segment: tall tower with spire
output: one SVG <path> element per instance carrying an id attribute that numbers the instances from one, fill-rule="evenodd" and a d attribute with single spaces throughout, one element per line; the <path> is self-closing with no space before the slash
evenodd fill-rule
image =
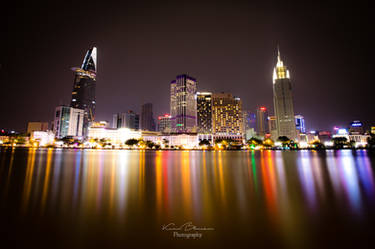
<path id="1" fill-rule="evenodd" d="M 80 68 L 76 67 L 71 69 L 75 72 L 74 73 L 75 77 L 73 86 L 72 97 L 70 107 L 76 108 L 84 110 L 84 120 L 83 124 L 84 128 L 83 134 L 86 135 L 88 126 L 94 119 L 96 103 L 96 96 L 95 92 L 96 84 L 97 62 L 97 48 L 93 47 L 87 51 L 82 64 Z"/>
<path id="2" fill-rule="evenodd" d="M 285 136 L 293 140 L 297 140 L 297 135 L 294 116 L 294 108 L 293 101 L 292 88 L 289 71 L 281 59 L 279 47 L 278 50 L 277 63 L 273 72 L 273 94 L 274 108 L 276 119 L 277 132 L 277 136 Z"/>

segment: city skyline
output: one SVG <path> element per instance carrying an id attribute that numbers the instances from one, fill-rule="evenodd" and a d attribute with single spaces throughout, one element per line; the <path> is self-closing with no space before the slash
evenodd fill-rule
<path id="1" fill-rule="evenodd" d="M 333 7 L 329 4 L 323 8 L 294 5 L 289 9 L 279 6 L 277 11 L 261 6 L 253 6 L 243 3 L 228 9 L 226 5 L 218 4 L 215 10 L 210 10 L 209 5 L 192 3 L 187 6 L 187 10 L 196 9 L 194 21 L 187 23 L 173 15 L 160 18 L 164 12 L 173 12 L 177 7 L 172 4 L 163 4 L 163 9 L 140 22 L 136 15 L 129 13 L 128 19 L 116 19 L 116 27 L 106 30 L 107 22 L 85 30 L 79 29 L 79 39 L 67 40 L 78 36 L 68 23 L 80 20 L 74 12 L 67 23 L 61 23 L 61 29 L 51 31 L 41 18 L 31 15 L 32 11 L 23 11 L 10 19 L 22 14 L 33 19 L 27 28 L 20 27 L 23 19 L 9 26 L 9 32 L 18 39 L 8 45 L 1 62 L 0 77 L 6 95 L 1 100 L 0 126 L 24 131 L 28 121 L 51 121 L 55 106 L 69 103 L 72 75 L 69 68 L 81 62 L 82 52 L 96 45 L 100 51 L 97 91 L 97 120 L 111 120 L 111 114 L 130 109 L 140 113 L 141 103 L 154 103 L 156 115 L 169 112 L 168 82 L 173 76 L 186 71 L 198 79 L 200 91 L 230 92 L 243 99 L 243 110 L 254 110 L 261 104 L 272 110 L 272 70 L 277 44 L 279 44 L 285 61 L 293 70 L 292 74 L 296 113 L 300 113 L 306 118 L 307 129 L 321 129 L 330 130 L 335 125 L 347 126 L 352 120 L 361 120 L 366 127 L 375 122 L 371 102 L 371 91 L 366 91 L 371 87 L 373 62 L 364 24 L 370 16 L 365 10 L 353 23 L 350 13 L 358 14 L 360 9 L 338 6 L 337 23 L 328 16 Z M 101 5 L 87 6 L 95 17 L 90 22 L 100 24 L 103 18 L 99 13 Z M 301 24 L 293 23 L 294 18 L 303 13 L 313 16 L 312 20 L 303 19 Z M 142 10 L 144 14 L 154 13 L 156 7 L 152 5 Z M 68 11 L 61 7 L 56 14 L 61 20 Z M 60 49 L 51 49 L 46 43 L 51 39 L 56 39 L 54 46 Z M 49 25 L 57 25 L 61 22 L 51 15 Z M 183 40 L 179 37 L 189 34 L 197 38 L 191 44 L 191 38 Z M 130 4 L 128 9 L 140 11 L 141 5 Z M 362 94 L 352 94 L 353 81 Z M 53 12 L 51 6 L 41 6 L 37 4 L 30 9 L 38 7 Z M 41 27 L 42 36 L 35 36 L 35 26 Z M 151 24 L 152 18 L 160 19 L 160 26 Z M 164 39 L 170 33 L 177 33 L 172 39 Z M 179 52 L 184 52 L 181 60 L 175 60 Z M 144 93 L 144 87 L 152 88 L 151 93 Z M 222 21 L 219 17 L 225 13 L 229 13 Z M 29 61 L 27 68 L 19 63 Z M 206 29 L 211 30 L 207 36 L 202 31 Z M 335 26 L 336 34 L 328 33 Z M 143 42 L 142 37 L 149 37 L 148 42 Z M 219 20 L 216 25 L 209 19 Z M 142 31 L 137 31 L 135 27 L 143 27 Z M 114 18 L 119 17 L 119 13 L 113 13 Z M 153 33 L 153 28 L 162 33 Z M 24 32 L 14 33 L 13 29 Z M 15 99 L 20 100 L 11 106 Z M 284 30 L 277 29 L 280 24 Z M 306 31 L 300 30 L 306 26 Z M 159 86 L 154 90 L 153 85 Z"/>

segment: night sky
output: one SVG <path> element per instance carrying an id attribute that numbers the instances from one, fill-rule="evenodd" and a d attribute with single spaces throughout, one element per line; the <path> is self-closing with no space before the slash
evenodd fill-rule
<path id="1" fill-rule="evenodd" d="M 139 112 L 142 103 L 151 102 L 154 106 L 154 116 L 169 112 L 169 84 L 178 74 L 186 73 L 198 79 L 198 91 L 229 92 L 243 99 L 243 109 L 255 111 L 256 107 L 264 105 L 273 113 L 272 86 L 272 71 L 276 62 L 277 44 L 279 44 L 282 58 L 290 70 L 294 93 L 295 113 L 304 115 L 308 129 L 331 129 L 335 125 L 347 126 L 351 121 L 359 119 L 367 125 L 375 125 L 374 94 L 375 41 L 372 37 L 375 25 L 373 14 L 374 10 L 367 2 L 356 1 L 347 5 L 342 1 L 320 4 L 316 1 L 312 4 L 301 1 L 264 1 L 260 4 L 248 1 L 209 2 L 203 1 L 103 1 L 99 3 L 88 1 L 49 1 L 58 3 L 40 3 L 29 1 L 23 3 L 15 3 L 11 6 L 2 6 L 1 23 L 0 81 L 1 85 L 0 112 L 0 127 L 25 131 L 28 121 L 52 121 L 56 105 L 70 103 L 73 80 L 73 73 L 69 68 L 81 65 L 85 52 L 92 46 L 98 46 L 97 107 L 96 119 L 110 121 L 113 113 L 131 110 Z"/>

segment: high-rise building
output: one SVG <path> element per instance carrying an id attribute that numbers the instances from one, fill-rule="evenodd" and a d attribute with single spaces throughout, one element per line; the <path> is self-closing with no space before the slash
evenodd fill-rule
<path id="1" fill-rule="evenodd" d="M 304 134 L 305 132 L 306 134 L 305 121 L 305 120 L 303 116 L 301 115 L 295 115 L 295 122 L 296 128 L 299 132 L 300 133 Z"/>
<path id="2" fill-rule="evenodd" d="M 171 96 L 170 102 L 171 120 L 171 126 L 172 132 L 177 133 L 192 133 L 197 132 L 197 120 L 196 101 L 197 81 L 196 79 L 185 74 L 177 76 L 175 80 L 172 81 L 170 86 Z"/>
<path id="3" fill-rule="evenodd" d="M 84 112 L 84 110 L 79 109 L 66 106 L 58 106 L 55 111 L 54 128 L 54 132 L 56 137 L 60 139 L 68 136 L 75 137 L 82 137 L 83 135 Z"/>
<path id="4" fill-rule="evenodd" d="M 48 122 L 28 122 L 27 131 L 28 134 L 30 134 L 35 131 L 47 131 L 48 129 Z"/>
<path id="5" fill-rule="evenodd" d="M 256 129 L 258 136 L 264 137 L 263 136 L 268 133 L 268 112 L 266 107 L 263 106 L 258 108 L 257 109 L 256 119 L 257 127 Z"/>
<path id="6" fill-rule="evenodd" d="M 208 92 L 197 92 L 197 98 L 196 96 L 197 106 L 197 119 L 198 133 L 205 134 L 211 134 L 212 130 L 212 93 Z"/>
<path id="7" fill-rule="evenodd" d="M 86 55 L 80 68 L 76 67 L 71 69 L 75 72 L 71 103 L 70 106 L 76 108 L 84 110 L 85 115 L 84 118 L 84 133 L 86 133 L 90 122 L 94 121 L 96 102 L 96 98 L 95 91 L 96 85 L 97 63 L 97 48 L 93 47 L 87 51 Z"/>
<path id="8" fill-rule="evenodd" d="M 128 112 L 124 113 L 118 113 L 113 115 L 113 120 L 112 127 L 115 128 L 127 128 L 135 130 L 139 130 L 139 114 L 136 114 L 134 111 L 130 110 Z"/>
<path id="9" fill-rule="evenodd" d="M 163 115 L 158 117 L 158 131 L 162 132 L 163 133 L 170 133 L 171 131 L 171 116 L 169 114 L 165 114 Z"/>
<path id="10" fill-rule="evenodd" d="M 147 103 L 143 105 L 142 104 L 141 113 L 141 119 L 140 126 L 141 130 L 148 131 L 155 131 L 155 121 L 153 117 L 152 103 Z"/>
<path id="11" fill-rule="evenodd" d="M 278 136 L 285 136 L 293 140 L 297 139 L 297 135 L 295 123 L 293 101 L 292 88 L 289 71 L 282 61 L 280 57 L 280 52 L 278 51 L 277 63 L 274 69 L 273 76 L 273 93 L 274 109 L 276 118 L 277 132 Z"/>
<path id="12" fill-rule="evenodd" d="M 243 121 L 242 106 L 242 102 L 240 98 L 234 97 L 229 93 L 213 93 L 212 96 L 212 133 L 218 135 L 222 134 L 225 135 L 242 135 L 243 131 Z"/>

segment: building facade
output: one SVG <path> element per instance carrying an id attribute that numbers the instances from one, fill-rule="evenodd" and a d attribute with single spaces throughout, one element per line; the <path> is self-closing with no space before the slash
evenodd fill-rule
<path id="1" fill-rule="evenodd" d="M 293 99 L 292 88 L 289 71 L 286 66 L 284 66 L 283 62 L 280 57 L 280 52 L 278 51 L 277 63 L 274 69 L 273 76 L 273 95 L 274 109 L 276 118 L 277 132 L 278 136 L 285 136 L 293 140 L 297 140 L 297 135 L 295 123 Z"/>
<path id="2" fill-rule="evenodd" d="M 234 97 L 229 93 L 213 93 L 212 96 L 212 133 L 216 135 L 233 135 L 242 136 L 243 132 L 243 121 L 242 106 L 242 102 L 240 98 Z"/>
<path id="3" fill-rule="evenodd" d="M 262 107 L 257 108 L 256 119 L 257 127 L 256 129 L 258 136 L 264 137 L 268 132 L 268 112 L 266 107 L 262 106 Z"/>
<path id="4" fill-rule="evenodd" d="M 141 106 L 141 115 L 140 126 L 141 130 L 150 131 L 155 131 L 155 121 L 153 117 L 153 107 L 152 103 L 147 103 Z"/>
<path id="5" fill-rule="evenodd" d="M 366 132 L 364 132 L 363 123 L 361 122 L 362 121 L 356 120 L 350 123 L 350 125 L 349 130 L 350 134 L 355 135 L 362 135 Z"/>
<path id="6" fill-rule="evenodd" d="M 197 92 L 196 100 L 197 102 L 197 121 L 198 133 L 205 134 L 211 134 L 212 132 L 212 93 L 208 92 Z"/>
<path id="7" fill-rule="evenodd" d="M 159 116 L 158 119 L 158 131 L 162 132 L 163 133 L 170 133 L 171 131 L 171 116 L 168 114 L 164 114 L 166 115 Z"/>
<path id="8" fill-rule="evenodd" d="M 271 139 L 275 141 L 276 141 L 277 137 L 277 131 L 276 116 L 269 116 L 268 119 L 268 126 L 269 132 L 271 136 Z"/>
<path id="9" fill-rule="evenodd" d="M 297 131 L 299 131 L 299 133 L 306 133 L 305 120 L 303 116 L 301 115 L 295 115 L 295 123 Z"/>
<path id="10" fill-rule="evenodd" d="M 128 112 L 124 113 L 118 113 L 113 115 L 112 129 L 113 128 L 127 128 L 135 130 L 139 130 L 139 114 L 136 114 L 134 111 L 130 110 Z"/>
<path id="11" fill-rule="evenodd" d="M 48 122 L 28 122 L 27 131 L 28 134 L 30 134 L 35 131 L 47 131 L 48 129 Z"/>
<path id="12" fill-rule="evenodd" d="M 181 75 L 178 75 L 175 80 L 172 81 L 170 85 L 170 91 L 171 95 L 170 102 L 171 128 L 173 133 L 193 133 L 197 132 L 197 120 L 196 103 L 197 81 L 196 79 L 185 74 Z"/>
<path id="13" fill-rule="evenodd" d="M 60 139 L 66 137 L 77 137 L 79 138 L 83 136 L 83 131 L 84 119 L 85 111 L 81 109 L 74 108 L 66 106 L 58 106 L 55 111 L 54 128 L 54 133 L 56 137 Z"/>
<path id="14" fill-rule="evenodd" d="M 75 76 L 74 81 L 71 102 L 70 106 L 74 108 L 80 109 L 84 110 L 84 133 L 87 133 L 87 129 L 89 125 L 89 123 L 93 121 L 95 116 L 96 100 L 96 95 L 95 91 L 96 85 L 97 63 L 97 48 L 93 47 L 87 51 L 85 56 L 81 68 L 72 68 Z"/>

